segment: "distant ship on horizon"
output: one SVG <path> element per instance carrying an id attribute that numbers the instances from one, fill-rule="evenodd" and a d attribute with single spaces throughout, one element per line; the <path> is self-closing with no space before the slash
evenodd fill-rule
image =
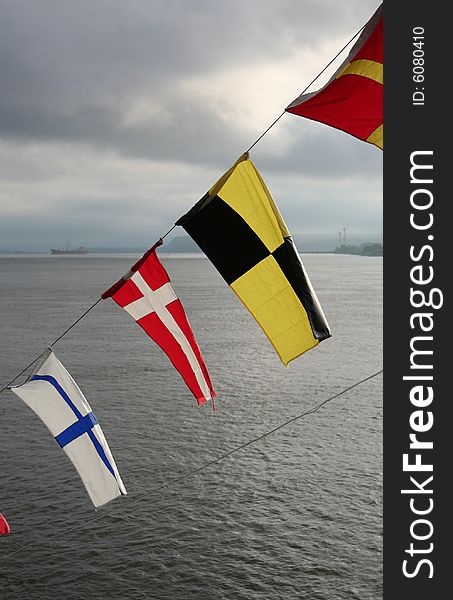
<path id="1" fill-rule="evenodd" d="M 65 248 L 67 249 L 60 249 L 59 247 L 55 249 L 51 249 L 50 251 L 52 255 L 85 255 L 88 253 L 88 249 L 84 246 L 80 246 L 79 248 L 73 249 Z"/>

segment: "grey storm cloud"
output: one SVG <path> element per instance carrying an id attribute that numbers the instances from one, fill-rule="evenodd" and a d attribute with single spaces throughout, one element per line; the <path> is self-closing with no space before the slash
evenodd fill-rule
<path id="1" fill-rule="evenodd" d="M 91 207 L 90 231 L 105 210 L 95 208 L 112 201 L 126 204 L 159 206 L 163 220 L 182 205 L 180 186 L 190 166 L 197 172 L 193 180 L 188 180 L 187 196 L 196 200 L 222 171 L 228 168 L 265 128 L 273 117 L 302 90 L 307 80 L 292 81 L 292 96 L 279 96 L 284 65 L 303 56 L 331 55 L 368 19 L 377 7 L 376 0 L 352 0 L 342 3 L 326 0 L 214 0 L 129 0 L 0 0 L 0 162 L 0 249 L 12 244 L 13 236 L 39 230 L 37 212 L 46 209 L 54 214 L 75 214 L 77 206 Z M 325 179 L 325 174 L 339 181 L 375 182 L 370 193 L 376 206 L 382 157 L 376 149 L 321 126 L 287 115 L 269 136 L 268 144 L 256 147 L 257 164 L 273 177 L 287 176 L 299 186 L 307 180 Z M 237 99 L 254 72 L 268 74 L 268 95 L 255 88 L 249 102 L 247 96 Z M 129 198 L 119 179 L 121 169 L 130 180 Z M 152 171 L 153 182 L 146 188 L 145 169 Z M 314 72 L 309 64 L 301 64 L 301 71 Z M 203 165 L 206 169 L 205 184 L 200 184 Z M 57 216 L 47 221 L 57 227 Z M 159 179 L 158 193 L 152 186 Z M 94 174 L 99 159 L 98 179 Z M 161 193 L 168 200 L 163 207 Z"/>
<path id="2" fill-rule="evenodd" d="M 249 64 L 264 64 L 271 59 L 290 57 L 296 48 L 320 45 L 334 33 L 339 37 L 350 34 L 350 21 L 361 23 L 372 10 L 374 2 L 353 2 L 347 11 L 344 6 L 328 2 L 267 1 L 265 5 L 258 1 L 163 1 L 135 0 L 127 3 L 98 0 L 72 2 L 58 0 L 0 1 L 0 68 L 2 87 L 0 98 L 0 133 L 5 136 L 39 139 L 71 139 L 108 145 L 128 154 L 155 157 L 151 146 L 159 147 L 165 158 L 167 147 L 175 148 L 179 140 L 192 142 L 191 131 L 206 133 L 201 139 L 217 140 L 221 107 L 208 106 L 201 89 L 193 98 L 181 93 L 177 85 L 178 78 L 201 75 L 206 77 L 243 61 Z M 171 122 L 159 122 L 159 114 L 143 128 L 120 126 L 123 112 L 134 98 L 141 94 L 146 95 L 173 117 Z M 222 134 L 239 143 L 239 131 L 223 132 Z"/>

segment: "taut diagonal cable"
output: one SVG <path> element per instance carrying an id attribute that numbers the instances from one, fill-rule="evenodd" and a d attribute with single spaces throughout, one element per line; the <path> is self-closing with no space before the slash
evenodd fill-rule
<path id="1" fill-rule="evenodd" d="M 305 93 L 309 88 L 326 70 L 336 59 L 352 42 L 362 31 L 366 25 L 363 25 L 352 37 L 337 53 L 329 62 L 315 77 L 304 89 L 299 95 Z M 51 347 L 61 339 L 82 319 L 101 301 L 101 297 L 88 309 L 51 344 L 48 344 L 48 347 Z M 283 111 L 271 124 L 253 143 L 248 149 L 248 153 L 272 128 L 281 118 L 287 111 Z M 0 394 L 4 391 L 32 366 L 40 357 L 42 355 L 39 355 L 6 385 L 0 390 Z M 175 224 L 162 236 L 159 238 L 162 240 L 170 234 L 176 226 Z"/>
<path id="2" fill-rule="evenodd" d="M 270 430 L 238 446 L 216 458 L 211 460 L 188 472 L 167 482 L 156 488 L 129 500 L 108 511 L 106 511 L 90 520 L 84 520 L 84 524 L 92 525 L 105 517 L 119 512 L 119 511 L 129 507 L 133 504 L 151 496 L 156 496 L 163 491 L 186 480 L 233 455 L 238 452 L 273 434 L 308 415 L 313 414 L 328 403 L 341 396 L 362 384 L 374 378 L 383 373 L 382 369 L 352 384 L 313 407 L 302 413 L 291 418 Z M 21 546 L 13 551 L 0 556 L 1 559 L 7 558 L 32 546 L 40 542 L 37 540 Z M 60 537 L 74 530 L 80 529 L 80 525 L 78 524 L 59 532 Z"/>
<path id="3" fill-rule="evenodd" d="M 47 346 L 52 347 L 59 341 L 76 325 L 102 300 L 100 298 L 95 302 L 74 322 L 57 338 L 52 343 Z M 0 390 L 0 394 L 4 391 L 22 375 L 42 356 L 42 353 L 38 356 L 18 374 L 7 384 Z"/>

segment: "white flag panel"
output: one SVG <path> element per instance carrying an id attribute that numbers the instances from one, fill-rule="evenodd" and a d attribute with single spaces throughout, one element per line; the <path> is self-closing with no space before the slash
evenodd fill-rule
<path id="1" fill-rule="evenodd" d="M 36 369 L 24 384 L 9 388 L 31 408 L 44 423 L 71 460 L 80 476 L 94 505 L 98 507 L 121 495 L 127 493 L 104 435 L 88 402 L 69 373 L 50 348 L 42 357 Z"/>

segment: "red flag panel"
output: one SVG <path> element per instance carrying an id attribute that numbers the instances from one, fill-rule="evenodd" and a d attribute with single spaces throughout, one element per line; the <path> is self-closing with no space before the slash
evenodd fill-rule
<path id="1" fill-rule="evenodd" d="M 11 532 L 9 524 L 4 516 L 0 513 L 0 535 L 6 536 Z"/>
<path id="2" fill-rule="evenodd" d="M 136 263 L 126 275 L 103 294 L 102 298 L 112 297 L 115 302 L 129 313 L 144 330 L 161 348 L 181 375 L 200 405 L 216 397 L 209 374 L 197 342 L 180 301 L 176 296 L 167 273 L 157 257 L 154 246 L 141 260 Z"/>
<path id="3" fill-rule="evenodd" d="M 317 92 L 305 94 L 296 99 L 286 110 L 291 113 L 321 122 L 346 132 L 362 140 L 383 148 L 383 13 L 382 4 L 365 27 L 359 39 L 352 49 L 348 57 L 325 86 Z"/>

